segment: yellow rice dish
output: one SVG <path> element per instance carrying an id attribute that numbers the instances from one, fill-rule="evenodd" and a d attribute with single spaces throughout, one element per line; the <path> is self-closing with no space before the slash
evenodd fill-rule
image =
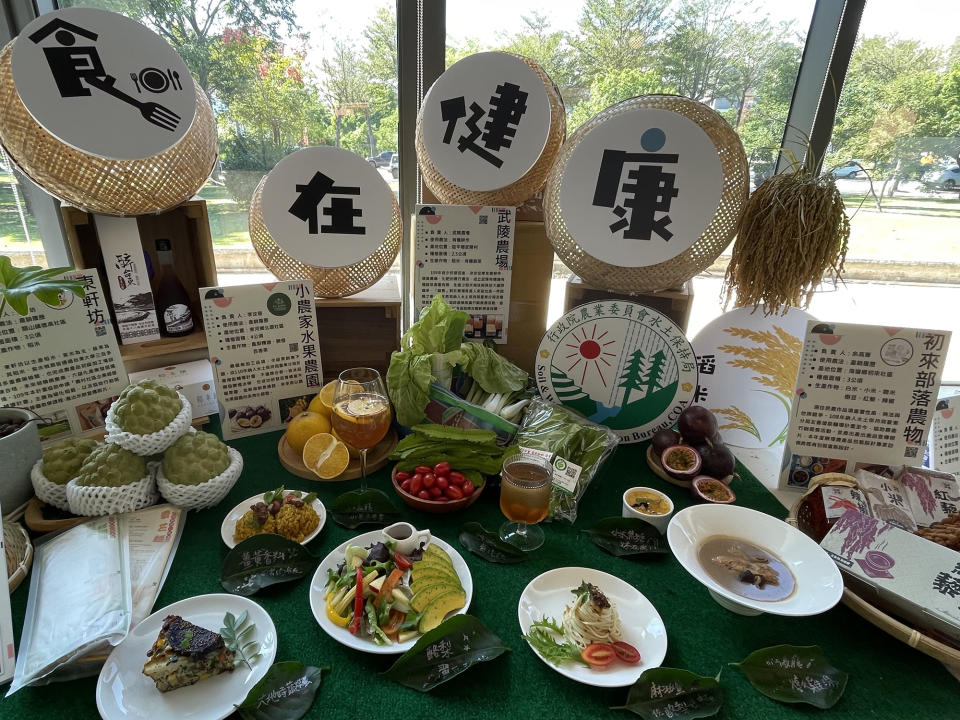
<path id="1" fill-rule="evenodd" d="M 236 522 L 234 533 L 234 541 L 238 543 L 254 535 L 267 533 L 280 535 L 296 542 L 301 542 L 319 526 L 319 516 L 311 505 L 290 494 L 285 497 L 281 505 L 277 500 L 269 506 L 261 502 L 253 506 Z"/>

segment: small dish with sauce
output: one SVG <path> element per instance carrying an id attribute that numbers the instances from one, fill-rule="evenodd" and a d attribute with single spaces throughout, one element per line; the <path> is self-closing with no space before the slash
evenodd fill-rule
<path id="1" fill-rule="evenodd" d="M 658 490 L 648 487 L 633 487 L 624 492 L 622 504 L 622 518 L 639 518 L 654 526 L 661 534 L 665 532 L 674 511 L 674 505 L 668 496 Z"/>

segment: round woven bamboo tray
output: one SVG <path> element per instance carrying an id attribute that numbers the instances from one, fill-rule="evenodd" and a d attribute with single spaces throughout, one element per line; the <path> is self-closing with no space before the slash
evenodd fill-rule
<path id="1" fill-rule="evenodd" d="M 249 232 L 253 246 L 264 265 L 281 280 L 297 280 L 307 278 L 313 280 L 315 296 L 332 298 L 353 295 L 373 285 L 383 277 L 392 265 L 400 249 L 402 238 L 402 225 L 399 206 L 392 192 L 393 218 L 385 238 L 373 253 L 355 264 L 337 267 L 324 267 L 309 265 L 289 256 L 271 237 L 264 222 L 262 200 L 266 175 L 254 191 L 249 212 Z"/>
<path id="2" fill-rule="evenodd" d="M 180 142 L 158 155 L 137 160 L 113 160 L 88 154 L 62 143 L 37 123 L 24 106 L 14 86 L 11 69 L 12 41 L 0 51 L 0 142 L 11 159 L 26 176 L 56 198 L 91 212 L 113 215 L 136 215 L 162 212 L 178 205 L 193 196 L 209 177 L 217 157 L 217 137 L 215 120 L 205 93 L 195 82 L 196 112 L 192 125 Z"/>
<path id="3" fill-rule="evenodd" d="M 736 133 L 720 115 L 705 105 L 685 97 L 672 95 L 645 95 L 618 103 L 604 110 L 581 126 L 565 143 L 547 179 L 543 202 L 546 233 L 560 259 L 577 275 L 594 287 L 611 291 L 629 293 L 655 292 L 678 286 L 711 265 L 732 240 L 749 191 L 749 168 L 742 144 Z M 723 176 L 723 187 L 720 201 L 713 219 L 693 245 L 672 258 L 654 265 L 631 267 L 610 264 L 589 255 L 571 234 L 560 210 L 560 190 L 568 162 L 580 143 L 588 133 L 606 121 L 641 108 L 668 110 L 679 114 L 700 126 L 712 141 L 719 155 Z"/>
<path id="4" fill-rule="evenodd" d="M 26 530 L 19 523 L 10 521 L 3 524 L 3 540 L 8 578 L 9 592 L 13 592 L 26 577 L 32 564 L 33 554 L 33 547 Z"/>
<path id="5" fill-rule="evenodd" d="M 416 149 L 417 159 L 424 183 L 440 203 L 459 205 L 477 205 L 518 207 L 540 190 L 543 186 L 566 137 L 566 114 L 561 95 L 556 85 L 538 64 L 529 58 L 517 55 L 536 72 L 543 84 L 548 96 L 551 112 L 551 124 L 546 144 L 538 160 L 522 178 L 502 188 L 488 191 L 475 191 L 455 185 L 442 176 L 428 155 L 423 136 L 423 106 L 418 114 L 416 129 Z"/>

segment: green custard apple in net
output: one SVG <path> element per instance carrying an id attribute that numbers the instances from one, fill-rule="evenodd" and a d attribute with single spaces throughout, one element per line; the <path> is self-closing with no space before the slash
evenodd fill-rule
<path id="1" fill-rule="evenodd" d="M 182 403 L 176 391 L 151 379 L 145 379 L 125 388 L 113 406 L 114 420 L 121 429 L 127 432 L 140 435 L 150 434 L 161 430 L 171 423 L 182 409 Z"/>
<path id="2" fill-rule="evenodd" d="M 134 483 L 145 477 L 148 473 L 145 460 L 133 453 L 115 444 L 105 444 L 96 448 L 89 454 L 81 467 L 77 477 L 77 484 L 86 487 L 95 486 L 118 487 Z"/>
<path id="3" fill-rule="evenodd" d="M 98 444 L 95 440 L 87 438 L 69 438 L 51 445 L 43 451 L 43 474 L 49 481 L 60 485 L 64 485 L 77 475 L 84 461 Z"/>
<path id="4" fill-rule="evenodd" d="M 214 435 L 203 431 L 182 436 L 166 450 L 163 460 L 163 473 L 171 483 L 186 485 L 196 485 L 207 481 L 221 474 L 229 467 L 231 460 L 227 446 Z"/>

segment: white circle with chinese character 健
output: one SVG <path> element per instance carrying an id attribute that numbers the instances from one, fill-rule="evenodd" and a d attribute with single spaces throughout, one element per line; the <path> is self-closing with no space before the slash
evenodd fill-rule
<path id="1" fill-rule="evenodd" d="M 115 160 L 136 160 L 157 156 L 182 140 L 193 123 L 196 107 L 195 83 L 184 61 L 168 43 L 150 29 L 119 14 L 91 8 L 69 8 L 42 15 L 26 26 L 14 43 L 11 59 L 12 76 L 20 99 L 35 121 L 60 141 L 84 153 Z"/>
<path id="2" fill-rule="evenodd" d="M 385 239 L 393 221 L 393 193 L 378 171 L 361 157 L 351 152 L 333 147 L 323 146 L 301 149 L 283 158 L 266 177 L 262 192 L 262 211 L 264 223 L 271 237 L 281 249 L 296 260 L 315 267 L 341 267 L 356 264 L 373 254 Z"/>
<path id="3" fill-rule="evenodd" d="M 488 191 L 503 188 L 522 178 L 538 161 L 546 145 L 551 125 L 551 105 L 545 86 L 536 71 L 520 57 L 503 52 L 484 52 L 472 55 L 452 65 L 433 84 L 423 101 L 423 141 L 431 162 L 448 182 L 470 191 Z"/>
<path id="4" fill-rule="evenodd" d="M 606 426 L 616 432 L 622 443 L 646 441 L 658 430 L 672 426 L 694 396 L 698 375 L 695 355 L 682 330 L 666 316 L 644 305 L 617 300 L 605 300 L 581 305 L 565 313 L 547 331 L 540 344 L 536 358 L 535 377 L 541 397 L 573 409 L 588 419 Z"/>
<path id="5" fill-rule="evenodd" d="M 678 113 L 654 108 L 639 108 L 609 118 L 585 135 L 570 157 L 561 180 L 559 202 L 563 220 L 576 243 L 589 255 L 608 264 L 626 267 L 652 266 L 667 261 L 691 247 L 711 223 L 717 211 L 723 192 L 724 177 L 719 153 L 711 138 L 698 124 Z"/>

